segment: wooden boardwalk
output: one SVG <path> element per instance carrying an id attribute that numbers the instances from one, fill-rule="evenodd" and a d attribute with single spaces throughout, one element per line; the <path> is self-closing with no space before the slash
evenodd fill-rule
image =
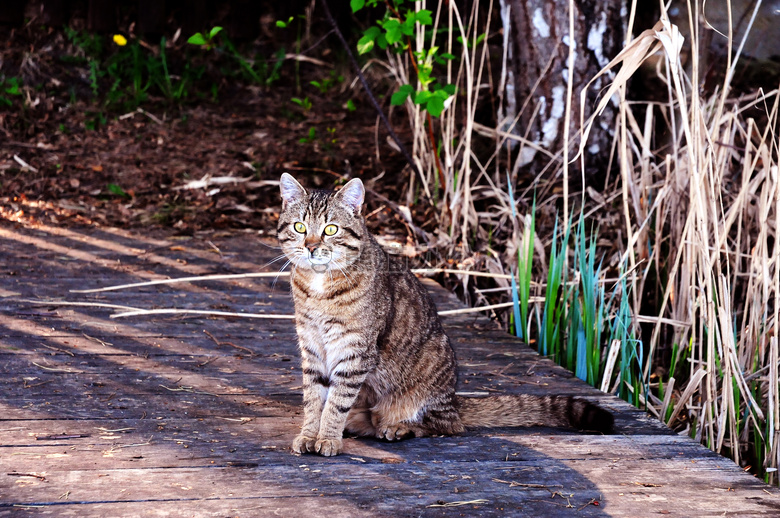
<path id="1" fill-rule="evenodd" d="M 43 226 L 25 228 L 1 222 L 0 235 L 0 516 L 436 516 L 780 516 L 780 494 L 691 440 L 676 435 L 628 404 L 592 389 L 474 314 L 444 320 L 461 362 L 459 391 L 576 394 L 596 400 L 616 413 L 617 435 L 598 436 L 544 428 L 479 430 L 457 437 L 426 438 L 393 443 L 347 438 L 344 455 L 334 458 L 290 455 L 289 446 L 300 425 L 300 376 L 292 321 L 171 315 L 112 319 L 113 308 L 31 303 L 27 300 L 64 300 L 148 308 L 167 307 L 246 312 L 293 313 L 285 280 L 247 279 L 149 287 L 91 295 L 72 294 L 68 290 L 187 275 L 253 272 L 278 253 L 269 240 L 264 245 L 255 234 L 207 235 L 187 239 L 150 237 L 107 228 L 60 229 Z M 430 286 L 441 310 L 461 307 L 457 300 L 435 285 Z"/>

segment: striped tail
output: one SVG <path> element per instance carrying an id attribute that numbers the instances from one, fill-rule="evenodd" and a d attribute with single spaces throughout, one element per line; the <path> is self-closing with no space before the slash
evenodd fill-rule
<path id="1" fill-rule="evenodd" d="M 583 399 L 564 396 L 536 396 L 535 395 L 507 395 L 471 398 L 457 396 L 456 400 L 462 424 L 467 428 L 474 427 L 534 426 L 570 427 L 580 430 L 594 431 L 609 434 L 613 431 L 614 417 L 610 412 Z"/>

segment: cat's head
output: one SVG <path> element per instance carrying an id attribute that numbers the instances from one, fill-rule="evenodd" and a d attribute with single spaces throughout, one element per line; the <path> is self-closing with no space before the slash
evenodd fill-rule
<path id="1" fill-rule="evenodd" d="M 365 190 L 360 178 L 351 180 L 338 191 L 306 190 L 289 174 L 283 173 L 280 180 L 280 186 L 283 203 L 279 221 L 277 235 L 283 251 L 292 262 L 295 268 L 301 268 L 319 273 L 345 271 L 357 260 L 364 245 L 363 240 L 367 231 L 361 213 Z"/>

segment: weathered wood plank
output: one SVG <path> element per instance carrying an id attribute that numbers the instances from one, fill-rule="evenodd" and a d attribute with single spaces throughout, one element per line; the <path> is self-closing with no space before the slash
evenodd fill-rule
<path id="1" fill-rule="evenodd" d="M 162 467 L 200 465 L 204 457 L 221 465 L 251 460 L 268 454 L 269 449 L 287 453 L 301 416 L 280 419 L 281 414 L 268 417 L 250 415 L 243 417 L 207 417 L 195 419 L 169 416 L 162 419 L 64 420 L 6 422 L 0 433 L 5 458 L 21 463 L 35 462 L 36 471 L 64 469 L 75 455 L 90 465 L 104 461 L 109 468 L 113 459 L 129 459 L 135 462 L 141 455 L 144 467 Z M 695 460 L 712 460 L 727 465 L 729 461 L 709 451 L 701 449 L 692 440 L 674 435 L 658 436 L 651 435 L 611 436 L 583 435 L 568 431 L 537 427 L 523 430 L 511 429 L 472 430 L 461 436 L 428 438 L 391 443 L 365 438 L 346 439 L 346 455 L 362 457 L 360 462 L 403 463 L 428 461 L 433 457 L 438 463 L 481 462 L 502 461 L 527 463 L 545 459 L 570 460 L 678 460 L 685 463 Z M 178 448 L 172 453 L 166 449 L 174 443 L 184 445 L 186 450 Z M 98 458 L 98 454 L 107 450 L 113 451 L 111 457 Z M 296 461 L 284 458 L 283 463 Z"/>
<path id="2" fill-rule="evenodd" d="M 345 438 L 345 454 L 336 458 L 291 455 L 288 447 L 300 424 L 300 378 L 293 322 L 181 317 L 110 319 L 111 309 L 25 304 L 19 298 L 61 298 L 145 307 L 168 306 L 223 310 L 293 312 L 287 282 L 253 279 L 151 287 L 86 296 L 68 293 L 72 287 L 94 287 L 172 276 L 256 270 L 277 251 L 246 236 L 213 238 L 221 254 L 203 240 L 191 239 L 172 241 L 111 229 L 27 229 L 0 225 L 0 252 L 8 261 L 0 279 L 0 445 L 0 515 L 157 516 L 294 515 L 329 516 L 549 516 L 567 512 L 580 516 L 723 516 L 777 516 L 779 493 L 742 472 L 733 463 L 670 431 L 632 406 L 589 387 L 503 332 L 481 315 L 460 315 L 443 319 L 462 365 L 458 390 L 465 393 L 568 394 L 591 398 L 615 413 L 618 435 L 598 436 L 544 428 L 471 430 L 461 436 L 425 438 L 394 443 Z M 440 309 L 460 308 L 460 302 L 440 288 L 430 287 Z M 478 501 L 461 507 L 428 507 L 439 502 Z"/>
<path id="3" fill-rule="evenodd" d="M 752 482 L 726 477 L 718 464 L 702 459 L 693 470 L 681 466 L 679 461 L 653 461 L 654 470 L 648 475 L 649 462 L 640 460 L 605 462 L 581 461 L 536 461 L 532 463 L 489 462 L 452 465 L 432 462 L 405 464 L 362 463 L 357 461 L 321 462 L 319 458 L 300 458 L 298 466 L 281 463 L 282 453 L 271 453 L 263 462 L 251 467 L 214 467 L 97 469 L 60 471 L 37 475 L 46 478 L 20 477 L 15 482 L 14 492 L 21 504 L 36 505 L 60 501 L 66 492 L 68 499 L 84 503 L 112 501 L 119 502 L 182 500 L 228 497 L 254 498 L 307 497 L 313 493 L 343 500 L 344 505 L 379 513 L 392 513 L 393 509 L 411 509 L 419 512 L 438 502 L 484 499 L 493 506 L 522 508 L 539 499 L 538 516 L 547 516 L 565 509 L 586 509 L 593 500 L 599 500 L 598 511 L 628 517 L 641 506 L 641 515 L 668 514 L 671 507 L 682 516 L 707 516 L 727 511 L 769 516 L 780 511 L 780 502 L 775 491 L 748 498 Z M 680 498 L 680 484 L 691 488 L 697 497 L 695 501 Z M 657 477 L 658 471 L 675 473 L 675 483 Z"/>

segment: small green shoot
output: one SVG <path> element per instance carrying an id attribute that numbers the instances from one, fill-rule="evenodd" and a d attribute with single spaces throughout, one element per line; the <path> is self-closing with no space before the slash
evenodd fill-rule
<path id="1" fill-rule="evenodd" d="M 107 186 L 107 190 L 112 194 L 119 197 L 130 199 L 131 197 L 122 187 L 115 183 L 109 183 Z"/>
<path id="2" fill-rule="evenodd" d="M 299 142 L 303 144 L 311 144 L 317 140 L 316 131 L 315 127 L 311 127 L 308 132 L 308 136 L 299 139 Z"/>
<path id="3" fill-rule="evenodd" d="M 297 97 L 292 97 L 291 101 L 299 106 L 306 112 L 310 111 L 313 105 L 308 96 L 302 99 Z"/>
<path id="4" fill-rule="evenodd" d="M 197 32 L 188 38 L 187 43 L 203 47 L 205 50 L 209 50 L 215 47 L 215 38 L 224 28 L 220 26 L 215 26 L 206 34 Z"/>

